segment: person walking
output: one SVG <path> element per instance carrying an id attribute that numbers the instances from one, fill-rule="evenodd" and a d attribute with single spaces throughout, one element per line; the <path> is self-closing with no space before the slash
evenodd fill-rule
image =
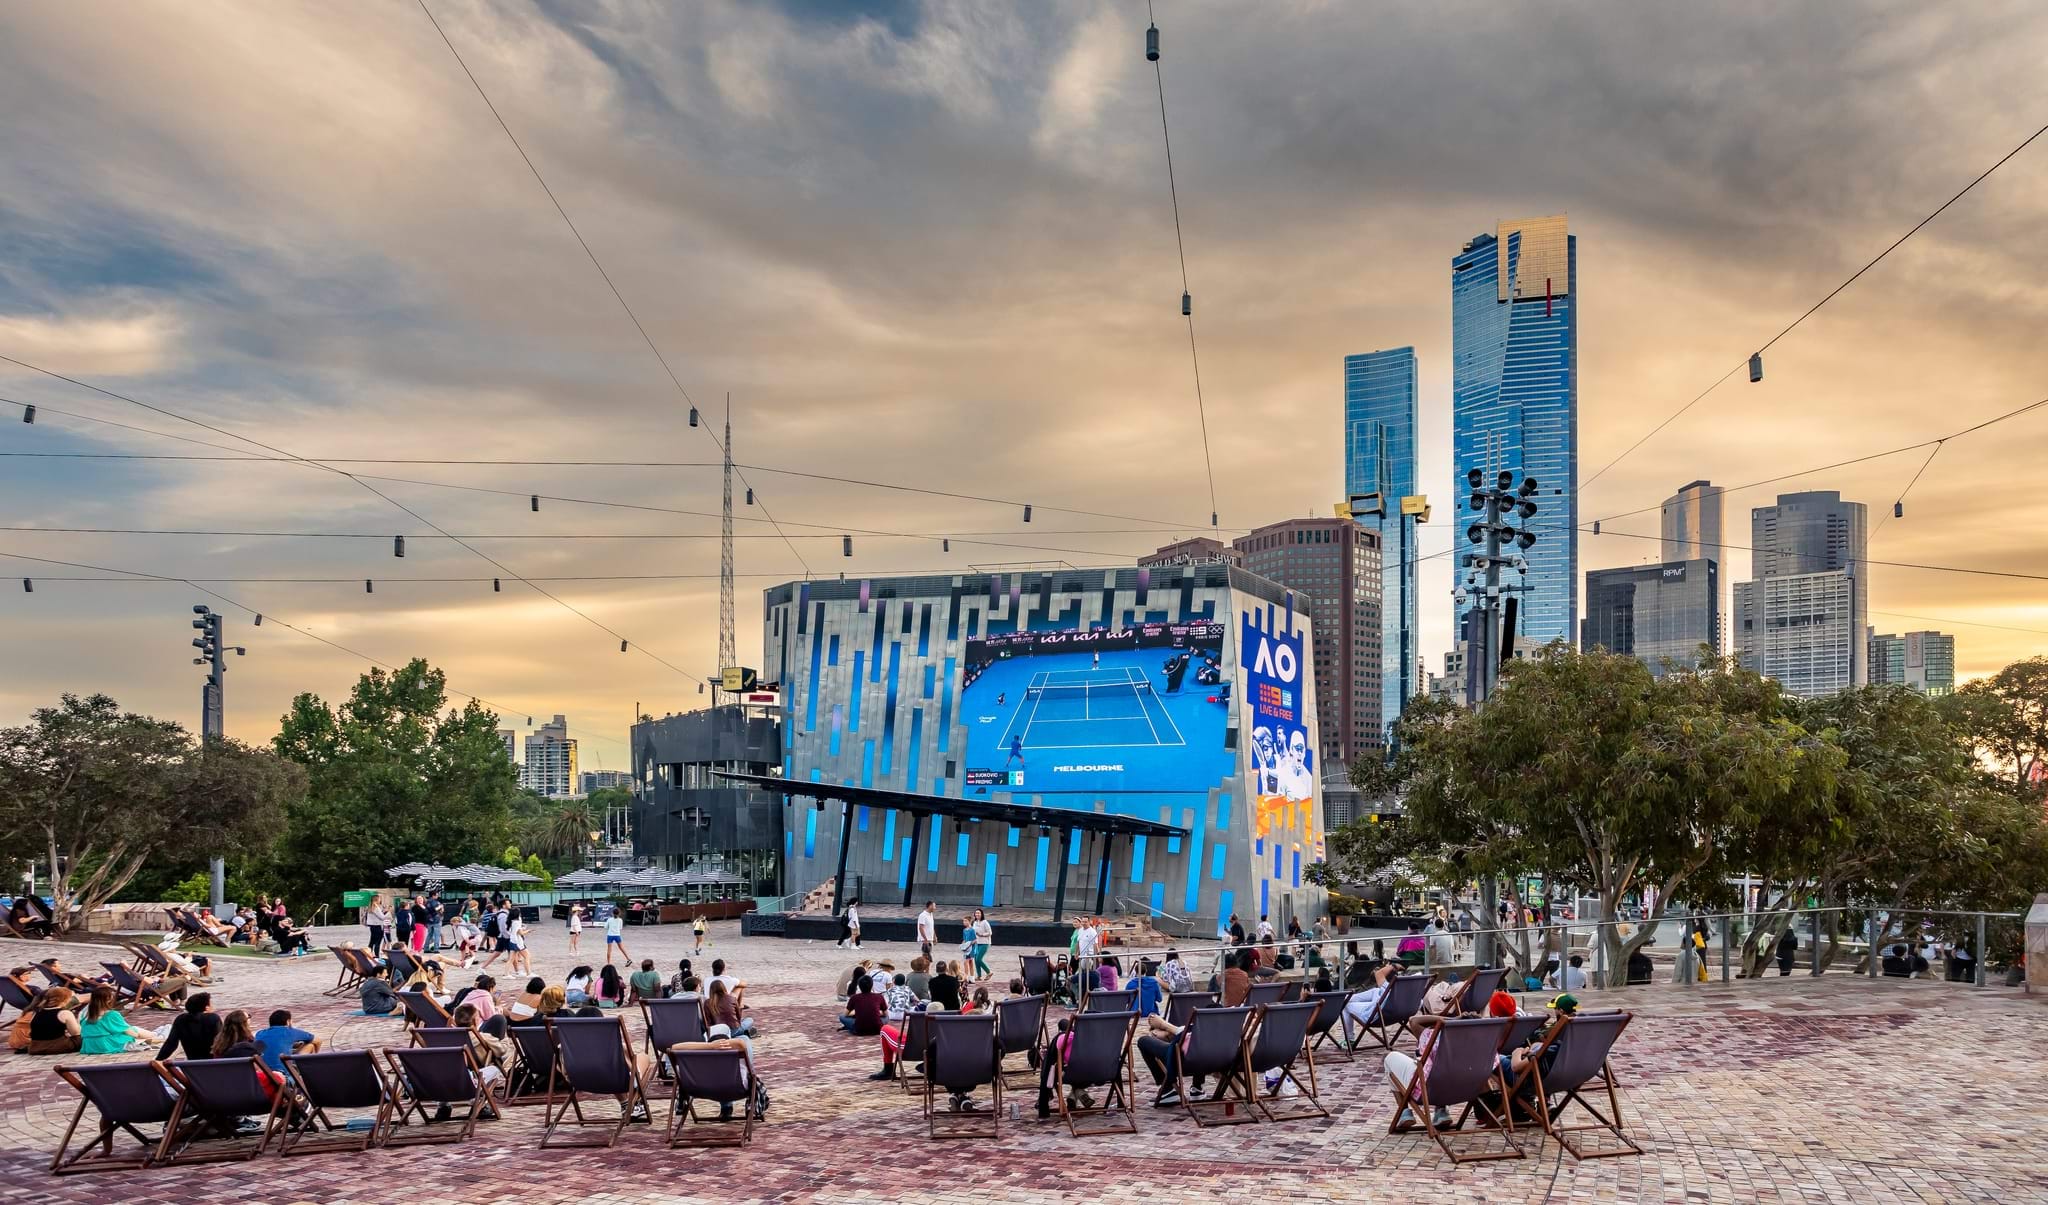
<path id="1" fill-rule="evenodd" d="M 631 965 L 632 957 L 623 942 L 624 911 L 615 905 L 605 923 L 606 941 L 606 965 L 610 966 L 615 947 L 629 965 Z"/>
<path id="2" fill-rule="evenodd" d="M 931 958 L 936 938 L 935 902 L 927 900 L 916 921 L 916 929 L 921 955 L 927 959 Z"/>
<path id="3" fill-rule="evenodd" d="M 582 903 L 570 903 L 567 918 L 568 948 L 572 955 L 579 951 L 581 934 L 584 923 L 584 912 Z"/>
<path id="4" fill-rule="evenodd" d="M 859 899 L 855 897 L 849 900 L 842 915 L 842 934 L 835 948 L 843 948 L 850 943 L 855 950 L 860 949 L 860 923 L 858 911 Z"/>
<path id="5" fill-rule="evenodd" d="M 442 950 L 442 932 L 446 911 L 441 892 L 435 889 L 430 895 L 427 902 L 428 916 L 426 943 L 426 951 L 436 953 Z"/>
<path id="6" fill-rule="evenodd" d="M 383 896 L 376 896 L 362 916 L 369 932 L 368 950 L 373 958 L 380 957 L 383 944 L 387 938 L 392 921 L 391 911 Z"/>
<path id="7" fill-rule="evenodd" d="M 693 953 L 701 955 L 704 949 L 707 930 L 707 923 L 701 912 L 694 918 L 692 927 L 694 940 L 694 946 Z"/>
<path id="8" fill-rule="evenodd" d="M 993 973 L 985 960 L 992 946 L 992 927 L 983 909 L 977 909 L 971 928 L 973 936 L 972 958 L 978 982 L 993 979 Z"/>

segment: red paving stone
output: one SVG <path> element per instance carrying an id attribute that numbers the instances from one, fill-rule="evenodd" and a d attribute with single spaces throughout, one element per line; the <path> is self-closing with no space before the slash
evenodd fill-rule
<path id="1" fill-rule="evenodd" d="M 2048 1201 L 2048 1109 L 2039 1082 L 2048 1060 L 2048 995 L 1833 975 L 1690 988 L 1670 985 L 1585 995 L 1588 1007 L 1626 1005 L 1638 1013 L 1615 1057 L 1631 1131 L 1645 1156 L 1576 1162 L 1549 1141 L 1523 1161 L 1451 1166 L 1423 1136 L 1384 1133 L 1392 1105 L 1376 1056 L 1318 1068 L 1330 1119 L 1198 1131 L 1181 1113 L 1141 1108 L 1137 1135 L 1077 1139 L 1030 1116 L 1031 1096 L 1016 1095 L 1024 1116 L 995 1141 L 931 1142 L 912 1097 L 862 1078 L 879 1065 L 875 1041 L 841 1034 L 829 984 L 852 957 L 826 944 L 738 938 L 736 923 L 720 923 L 710 952 L 732 959 L 764 1035 L 755 1050 L 774 1102 L 746 1151 L 670 1151 L 655 1131 L 635 1126 L 612 1151 L 538 1152 L 539 1109 L 516 1109 L 463 1146 L 56 1178 L 45 1169 L 77 1099 L 48 1070 L 58 1059 L 0 1055 L 0 1200 L 193 1202 L 600 1202 L 1115 1201 L 1273 1199 L 1395 1202 L 1436 1197 L 1499 1201 Z M 371 1047 L 403 1040 L 398 1020 L 346 1016 L 355 1003 L 324 998 L 337 969 L 327 954 L 300 960 L 227 960 L 215 1007 L 248 1009 L 258 1019 L 280 1004 L 336 1048 Z M 682 928 L 634 930 L 627 943 L 669 972 L 691 941 Z M 559 928 L 536 934 L 535 965 L 552 981 L 603 946 L 589 940 L 573 962 Z M 55 952 L 69 964 L 90 965 L 105 949 L 0 941 L 0 957 L 23 962 Z M 866 953 L 908 965 L 909 948 L 871 946 Z M 1014 951 L 997 950 L 999 970 L 1014 966 Z M 146 1029 L 169 1017 L 131 1017 Z"/>

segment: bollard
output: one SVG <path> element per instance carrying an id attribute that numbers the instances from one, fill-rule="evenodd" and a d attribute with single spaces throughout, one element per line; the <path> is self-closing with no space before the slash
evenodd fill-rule
<path id="1" fill-rule="evenodd" d="M 1974 952 L 1973 967 L 1976 986 L 1981 988 L 1987 986 L 1986 964 L 1987 960 L 1987 921 L 1986 914 L 1979 912 L 1977 916 L 1976 931 L 1976 944 Z"/>

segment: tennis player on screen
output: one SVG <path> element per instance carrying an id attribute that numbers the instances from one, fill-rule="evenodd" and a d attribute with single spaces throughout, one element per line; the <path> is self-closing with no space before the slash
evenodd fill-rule
<path id="1" fill-rule="evenodd" d="M 1005 770 L 1007 770 L 1011 761 L 1015 762 L 1021 767 L 1028 768 L 1024 756 L 1021 735 L 1013 735 L 1011 739 L 1009 753 L 1005 763 Z"/>

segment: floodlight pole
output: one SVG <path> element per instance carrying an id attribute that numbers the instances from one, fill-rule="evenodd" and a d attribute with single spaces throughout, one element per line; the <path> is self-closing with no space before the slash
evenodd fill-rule
<path id="1" fill-rule="evenodd" d="M 224 691 L 226 650 L 223 639 L 223 616 L 204 605 L 194 605 L 192 626 L 202 634 L 191 642 L 202 654 L 194 663 L 209 665 L 209 670 L 201 693 L 201 725 L 202 747 L 207 748 L 224 738 Z M 209 905 L 217 911 L 224 905 L 224 857 L 216 855 L 209 859 Z"/>

